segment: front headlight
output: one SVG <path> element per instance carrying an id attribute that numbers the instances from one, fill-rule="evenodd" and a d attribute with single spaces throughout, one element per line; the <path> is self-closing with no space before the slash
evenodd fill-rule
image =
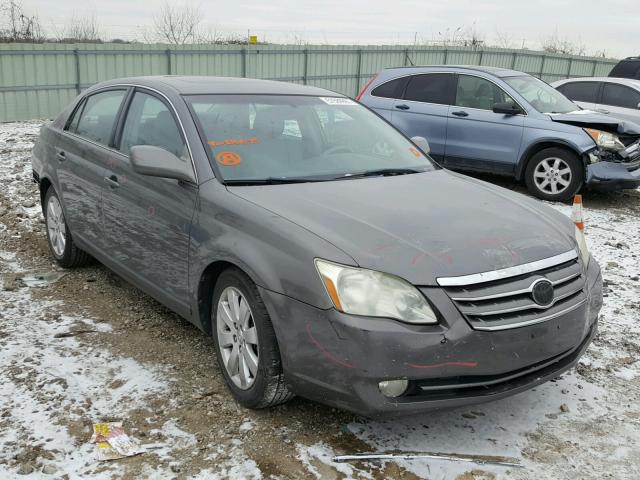
<path id="1" fill-rule="evenodd" d="M 585 236 L 583 231 L 576 226 L 575 229 L 575 236 L 578 247 L 585 269 L 588 267 L 590 255 L 587 245 Z"/>
<path id="2" fill-rule="evenodd" d="M 424 297 L 414 286 L 399 277 L 375 271 L 342 265 L 316 258 L 315 263 L 318 272 L 328 294 L 337 310 L 350 314 L 367 316 L 393 318 L 405 322 L 417 324 L 434 324 L 438 322 L 436 316 Z"/>
<path id="3" fill-rule="evenodd" d="M 595 142 L 600 148 L 607 150 L 620 151 L 625 149 L 625 146 L 620 140 L 617 136 L 611 133 L 595 129 L 588 128 L 584 128 L 584 130 Z"/>

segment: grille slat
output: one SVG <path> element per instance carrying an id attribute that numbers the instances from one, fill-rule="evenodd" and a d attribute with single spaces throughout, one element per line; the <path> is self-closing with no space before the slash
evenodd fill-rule
<path id="1" fill-rule="evenodd" d="M 475 283 L 468 285 L 445 286 L 444 290 L 474 329 L 490 331 L 521 327 L 550 320 L 576 309 L 586 303 L 585 282 L 582 266 L 577 256 L 567 262 L 565 257 L 560 259 L 561 263 L 507 278 Z M 541 279 L 548 279 L 554 287 L 554 301 L 547 305 L 541 305 L 535 302 L 531 293 L 534 282 Z"/>

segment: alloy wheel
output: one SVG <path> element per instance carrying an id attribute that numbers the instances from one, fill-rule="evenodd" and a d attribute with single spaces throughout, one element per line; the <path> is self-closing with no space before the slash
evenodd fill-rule
<path id="1" fill-rule="evenodd" d="M 550 157 L 542 160 L 536 167 L 534 173 L 534 180 L 537 188 L 541 191 L 548 194 L 558 194 L 563 192 L 569 187 L 572 177 L 571 167 L 562 159 L 557 157 Z"/>
<path id="2" fill-rule="evenodd" d="M 235 385 L 239 388 L 245 390 L 249 389 L 255 382 L 258 368 L 258 336 L 252 312 L 247 300 L 240 290 L 234 287 L 228 287 L 221 293 L 217 307 L 217 338 L 220 351 L 225 370 Z"/>
<path id="3" fill-rule="evenodd" d="M 58 257 L 62 257 L 64 253 L 66 244 L 66 228 L 64 216 L 59 200 L 56 196 L 51 196 L 47 205 L 47 213 L 46 220 L 50 245 L 54 253 Z"/>

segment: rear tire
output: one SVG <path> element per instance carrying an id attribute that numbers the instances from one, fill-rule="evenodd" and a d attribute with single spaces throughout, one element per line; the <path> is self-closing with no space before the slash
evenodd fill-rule
<path id="1" fill-rule="evenodd" d="M 574 153 L 566 149 L 555 147 L 550 147 L 537 152 L 529 161 L 525 173 L 525 183 L 531 194 L 543 200 L 556 201 L 566 201 L 572 198 L 580 189 L 583 183 L 584 168 L 578 156 Z"/>
<path id="2" fill-rule="evenodd" d="M 54 189 L 51 186 L 46 192 L 43 209 L 47 234 L 47 241 L 51 254 L 59 265 L 65 268 L 73 268 L 85 265 L 92 261 L 92 257 L 87 253 L 76 246 L 74 242 L 64 216 L 60 201 Z"/>
<path id="3" fill-rule="evenodd" d="M 229 268 L 221 274 L 215 286 L 212 301 L 212 329 L 218 363 L 229 389 L 237 402 L 248 408 L 257 409 L 274 406 L 286 402 L 294 396 L 288 389 L 285 383 L 280 353 L 275 333 L 268 313 L 256 286 L 245 273 L 235 268 Z"/>

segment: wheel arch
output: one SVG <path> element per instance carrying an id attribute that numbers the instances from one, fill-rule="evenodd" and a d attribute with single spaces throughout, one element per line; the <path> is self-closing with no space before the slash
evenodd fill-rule
<path id="1" fill-rule="evenodd" d="M 551 140 L 543 140 L 530 145 L 523 153 L 520 157 L 515 173 L 517 181 L 523 180 L 528 163 L 535 154 L 547 148 L 559 148 L 567 150 L 578 156 L 584 167 L 586 167 L 586 165 L 583 152 L 582 152 L 574 145 L 569 142 L 559 139 L 555 139 Z M 583 174 L 586 175 L 586 168 L 585 168 Z"/>
<path id="2" fill-rule="evenodd" d="M 39 183 L 40 203 L 44 212 L 44 203 L 47 191 L 53 186 L 52 182 L 46 177 L 40 179 Z"/>

